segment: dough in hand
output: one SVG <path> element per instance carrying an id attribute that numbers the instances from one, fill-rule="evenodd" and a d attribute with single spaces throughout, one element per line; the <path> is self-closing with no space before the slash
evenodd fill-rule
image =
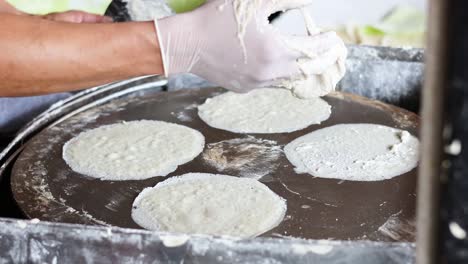
<path id="1" fill-rule="evenodd" d="M 201 133 L 188 127 L 160 121 L 134 121 L 104 126 L 84 132 L 67 142 L 63 148 L 63 158 L 74 171 L 91 177 L 114 181 L 127 180 L 140 180 L 158 176 L 165 176 L 176 170 L 178 166 L 191 161 L 203 151 L 205 139 Z"/>
<path id="2" fill-rule="evenodd" d="M 417 166 L 419 154 L 419 140 L 413 136 L 409 132 L 380 125 L 370 124 L 342 124 L 318 130 L 297 139 L 292 142 L 285 147 L 285 153 L 289 161 L 295 166 L 298 173 L 307 173 L 317 177 L 354 181 L 377 181 L 390 179 L 410 171 Z"/>
<path id="3" fill-rule="evenodd" d="M 298 99 L 289 91 L 284 89 L 264 88 L 262 89 L 257 89 L 245 94 L 241 94 L 230 92 L 209 99 L 202 105 L 198 109 L 200 118 L 207 124 L 212 127 L 237 133 L 288 133 L 304 129 L 311 125 L 320 123 L 328 119 L 331 114 L 331 106 L 326 102 L 320 98 L 306 99 Z"/>
<path id="4" fill-rule="evenodd" d="M 279 225 L 286 213 L 286 202 L 258 180 L 221 175 L 196 173 L 192 173 L 177 177 L 173 177 L 158 184 L 152 188 L 146 188 L 138 196 L 133 204 L 132 217 L 137 224 L 146 229 L 170 232 L 192 234 L 222 235 L 245 238 L 254 237 L 270 230 Z"/>

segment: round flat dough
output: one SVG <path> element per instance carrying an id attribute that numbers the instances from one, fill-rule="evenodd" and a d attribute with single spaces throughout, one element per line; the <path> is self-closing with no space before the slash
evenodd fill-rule
<path id="1" fill-rule="evenodd" d="M 177 177 L 173 177 L 150 188 L 146 188 L 136 199 L 133 204 L 132 217 L 137 224 L 146 229 L 171 232 L 193 234 L 224 235 L 245 238 L 254 237 L 270 230 L 279 225 L 286 213 L 286 202 L 263 184 L 254 179 L 240 178 L 223 175 L 192 173 Z"/>
<path id="2" fill-rule="evenodd" d="M 292 142 L 285 147 L 285 153 L 289 161 L 295 166 L 298 173 L 308 173 L 316 177 L 355 181 L 377 181 L 390 179 L 410 171 L 417 166 L 419 154 L 419 140 L 413 136 L 409 132 L 380 125 L 368 124 L 342 124 L 318 130 L 297 139 Z"/>
<path id="3" fill-rule="evenodd" d="M 63 158 L 74 171 L 96 178 L 118 181 L 123 180 L 140 180 L 158 176 L 165 176 L 176 170 L 178 166 L 191 161 L 203 151 L 205 140 L 201 133 L 188 127 L 160 121 L 135 121 L 103 126 L 80 134 L 66 143 L 63 148 Z"/>
<path id="4" fill-rule="evenodd" d="M 262 89 L 257 89 L 245 94 L 241 94 L 230 92 L 209 99 L 202 105 L 198 109 L 200 118 L 210 126 L 216 128 L 236 133 L 287 133 L 297 131 L 305 128 L 313 124 L 318 124 L 328 119 L 331 114 L 331 106 L 326 102 L 320 98 L 306 99 L 297 99 L 290 91 L 283 89 L 264 88 Z"/>

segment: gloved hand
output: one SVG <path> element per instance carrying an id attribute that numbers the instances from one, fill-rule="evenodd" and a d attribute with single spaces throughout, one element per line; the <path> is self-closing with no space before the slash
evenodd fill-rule
<path id="1" fill-rule="evenodd" d="M 340 38 L 333 32 L 318 33 L 311 36 L 284 36 L 268 22 L 269 15 L 278 11 L 296 8 L 309 4 L 310 0 L 216 0 L 209 2 L 192 12 L 174 16 L 155 21 L 163 59 L 166 76 L 182 73 L 192 73 L 231 90 L 239 92 L 246 92 L 254 88 L 269 87 L 281 87 L 291 89 L 300 97 L 308 97 L 322 95 L 329 92 L 344 75 L 344 60 L 346 56 L 346 49 Z M 307 87 L 310 85 L 319 85 L 322 87 Z"/>

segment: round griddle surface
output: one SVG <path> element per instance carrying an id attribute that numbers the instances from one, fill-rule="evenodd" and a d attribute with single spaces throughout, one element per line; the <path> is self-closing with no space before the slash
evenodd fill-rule
<path id="1" fill-rule="evenodd" d="M 366 239 L 378 241 L 414 241 L 414 232 L 416 169 L 392 179 L 378 182 L 355 182 L 316 178 L 307 174 L 296 174 L 281 149 L 294 139 L 321 128 L 344 123 L 374 123 L 407 130 L 414 135 L 418 135 L 419 118 L 414 114 L 398 108 L 355 96 L 337 93 L 324 98 L 332 105 L 332 117 L 320 125 L 314 125 L 304 130 L 287 134 L 236 134 L 210 127 L 198 118 L 196 106 L 203 103 L 206 99 L 222 93 L 223 89 L 213 88 L 160 93 L 151 93 L 115 100 L 87 110 L 47 128 L 30 140 L 15 164 L 11 180 L 12 189 L 17 203 L 28 217 L 43 220 L 86 224 L 109 225 L 131 228 L 139 228 L 130 217 L 133 200 L 144 188 L 156 185 L 168 177 L 155 177 L 140 181 L 101 181 L 73 172 L 62 158 L 62 147 L 69 140 L 81 132 L 104 125 L 136 120 L 159 120 L 181 124 L 198 130 L 205 136 L 207 146 L 204 153 L 191 162 L 181 166 L 169 177 L 193 172 L 216 173 L 248 177 L 254 175 L 269 174 L 259 179 L 275 192 L 287 200 L 288 208 L 286 217 L 281 225 L 262 236 L 288 236 L 312 239 L 328 239 L 353 240 Z M 228 166 L 255 153 L 238 152 L 232 142 L 257 142 L 261 149 L 262 142 L 278 152 L 276 156 L 265 158 L 254 156 L 251 162 L 259 162 L 254 166 L 250 165 Z M 223 155 L 211 155 L 215 145 L 224 150 Z M 232 140 L 227 143 L 213 144 L 227 140 Z M 220 166 L 214 166 L 218 162 L 225 162 Z"/>

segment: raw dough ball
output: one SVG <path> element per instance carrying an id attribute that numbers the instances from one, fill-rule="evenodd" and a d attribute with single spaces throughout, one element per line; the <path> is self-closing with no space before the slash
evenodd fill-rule
<path id="1" fill-rule="evenodd" d="M 306 99 L 305 100 L 296 98 L 290 91 L 283 89 L 263 88 L 265 89 L 257 89 L 245 94 L 241 94 L 230 92 L 223 94 L 207 100 L 203 105 L 199 106 L 199 115 L 201 119 L 209 125 L 216 128 L 238 133 L 285 133 L 297 131 L 305 128 L 313 124 L 318 124 L 330 117 L 331 113 L 331 106 L 326 102 L 320 98 Z"/>
<path id="2" fill-rule="evenodd" d="M 245 238 L 254 237 L 270 230 L 279 225 L 286 213 L 286 202 L 263 184 L 253 179 L 239 178 L 223 175 L 192 173 L 178 177 L 174 177 L 158 184 L 152 188 L 146 188 L 136 199 L 133 204 L 132 217 L 137 224 L 147 229 L 180 233 L 218 235 L 232 236 Z"/>
<path id="3" fill-rule="evenodd" d="M 378 181 L 392 178 L 410 171 L 417 166 L 419 154 L 419 140 L 406 131 L 380 125 L 368 124 L 342 124 L 318 130 L 297 139 L 292 142 L 285 147 L 285 153 L 289 161 L 295 166 L 298 173 L 308 173 L 316 177 L 355 181 Z"/>
<path id="4" fill-rule="evenodd" d="M 140 180 L 158 176 L 165 176 L 176 170 L 179 165 L 187 163 L 199 155 L 203 150 L 205 141 L 203 135 L 197 131 L 188 127 L 160 121 L 135 121 L 104 126 L 82 133 L 65 144 L 63 148 L 63 158 L 74 171 L 96 178 L 118 181 L 123 180 Z"/>

